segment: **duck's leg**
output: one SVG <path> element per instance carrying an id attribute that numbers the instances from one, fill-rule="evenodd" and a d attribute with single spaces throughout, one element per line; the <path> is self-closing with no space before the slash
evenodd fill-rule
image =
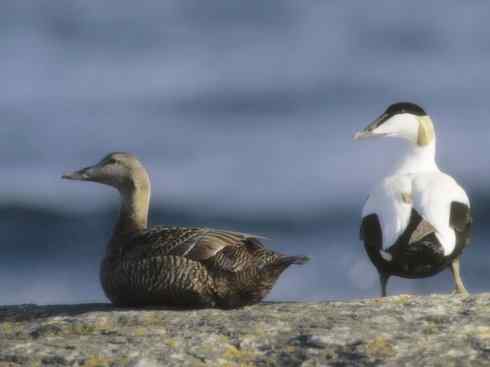
<path id="1" fill-rule="evenodd" d="M 389 275 L 385 273 L 381 272 L 379 272 L 379 276 L 381 289 L 381 297 L 386 297 L 387 295 L 387 284 L 389 279 Z"/>
<path id="2" fill-rule="evenodd" d="M 451 270 L 455 287 L 454 293 L 456 294 L 460 294 L 465 295 L 469 294 L 464 285 L 461 277 L 460 270 L 460 262 L 459 257 L 455 259 L 454 259 L 451 264 Z"/>

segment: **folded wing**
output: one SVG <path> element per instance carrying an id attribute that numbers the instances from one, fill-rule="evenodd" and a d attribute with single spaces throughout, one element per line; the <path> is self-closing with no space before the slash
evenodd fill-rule
<path id="1" fill-rule="evenodd" d="M 279 255 L 265 249 L 257 237 L 252 235 L 237 232 L 211 229 L 207 228 L 153 227 L 139 234 L 129 240 L 130 246 L 124 249 L 125 256 L 132 257 L 177 256 L 185 257 L 195 261 L 202 262 L 219 269 L 236 272 L 244 269 L 248 266 L 261 266 L 270 261 L 272 257 L 279 257 Z"/>
<path id="2" fill-rule="evenodd" d="M 436 172 L 418 176 L 414 179 L 412 191 L 413 209 L 417 211 L 420 216 L 434 227 L 436 235 L 443 248 L 444 252 L 446 256 L 452 253 L 456 246 L 457 242 L 457 233 L 466 232 L 471 222 L 470 207 L 469 199 L 465 192 L 457 183 L 453 178 L 441 172 Z"/>

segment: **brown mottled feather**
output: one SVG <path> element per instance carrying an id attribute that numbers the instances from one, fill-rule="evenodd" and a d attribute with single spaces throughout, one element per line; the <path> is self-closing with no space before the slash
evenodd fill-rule
<path id="1" fill-rule="evenodd" d="M 122 305 L 159 304 L 194 306 L 216 306 L 226 308 L 234 308 L 259 302 L 267 295 L 282 272 L 293 263 L 302 264 L 307 260 L 302 257 L 287 257 L 266 249 L 258 239 L 250 235 L 229 231 L 216 230 L 205 228 L 184 228 L 160 226 L 145 230 L 126 238 L 120 246 L 121 252 L 116 258 L 110 256 L 104 260 L 102 268 L 102 279 L 106 292 L 114 303 Z"/>
<path id="2" fill-rule="evenodd" d="M 203 228 L 164 227 L 158 226 L 138 233 L 127 240 L 127 244 L 123 246 L 124 252 L 127 256 L 143 256 L 164 255 L 183 256 L 196 261 L 200 261 L 208 259 L 214 256 L 220 251 L 228 247 L 243 247 L 251 238 L 263 248 L 263 246 L 254 238 L 242 233 Z"/>

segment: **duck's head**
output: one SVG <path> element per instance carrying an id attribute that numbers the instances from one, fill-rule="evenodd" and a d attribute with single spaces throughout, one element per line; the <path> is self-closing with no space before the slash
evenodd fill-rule
<path id="1" fill-rule="evenodd" d="M 149 190 L 149 177 L 147 171 L 138 159 L 134 155 L 127 153 L 122 153 L 118 152 L 109 154 L 96 164 L 73 172 L 65 173 L 62 178 L 70 180 L 87 181 L 96 182 L 114 187 L 123 193 L 138 188 Z"/>
<path id="2" fill-rule="evenodd" d="M 423 108 L 416 104 L 407 102 L 401 102 L 390 105 L 385 112 L 370 124 L 363 130 L 358 132 L 354 136 L 354 140 L 358 140 L 373 137 L 395 137 L 405 139 L 417 146 L 424 146 L 433 142 L 435 138 L 434 127 L 431 119 L 426 113 Z"/>

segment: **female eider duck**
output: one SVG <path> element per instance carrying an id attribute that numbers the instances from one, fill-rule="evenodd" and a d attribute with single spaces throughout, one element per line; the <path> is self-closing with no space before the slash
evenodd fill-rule
<path id="1" fill-rule="evenodd" d="M 383 136 L 400 138 L 404 156 L 395 167 L 394 171 L 380 182 L 369 195 L 362 212 L 361 239 L 364 243 L 368 256 L 379 272 L 382 296 L 386 296 L 386 288 L 389 277 L 393 275 L 408 278 L 420 278 L 432 276 L 450 266 L 455 284 L 455 293 L 467 294 L 461 278 L 459 260 L 463 250 L 470 242 L 471 217 L 469 200 L 465 192 L 454 179 L 440 170 L 435 162 L 436 138 L 432 120 L 421 107 L 415 104 L 403 102 L 391 105 L 381 116 L 363 130 L 354 135 L 355 140 Z"/>
<path id="2" fill-rule="evenodd" d="M 63 175 L 65 179 L 96 182 L 114 187 L 119 191 L 122 199 L 119 219 L 106 249 L 106 253 L 101 265 L 101 282 L 105 293 L 112 303 L 119 306 L 165 305 L 170 306 L 235 308 L 260 302 L 267 295 L 282 272 L 292 264 L 305 264 L 307 257 L 285 256 L 265 249 L 257 237 L 235 232 L 202 228 L 180 228 L 159 226 L 147 227 L 150 196 L 150 179 L 146 170 L 136 157 L 127 153 L 111 153 L 94 166 Z"/>

